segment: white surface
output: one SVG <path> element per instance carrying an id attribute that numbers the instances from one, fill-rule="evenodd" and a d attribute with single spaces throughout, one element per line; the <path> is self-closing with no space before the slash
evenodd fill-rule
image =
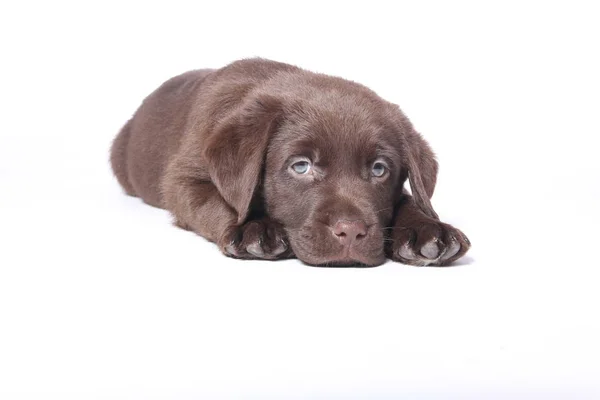
<path id="1" fill-rule="evenodd" d="M 585 3 L 496 5 L 423 3 L 395 6 L 370 0 L 365 6 L 282 3 L 276 6 L 252 1 L 245 5 L 178 5 L 55 3 L 2 6 L 0 24 L 2 47 L 0 109 L 0 399 L 170 398 L 240 398 L 589 399 L 600 398 L 600 324 L 598 318 L 600 263 L 597 256 L 600 194 L 598 157 L 600 72 L 598 11 Z M 297 261 L 249 262 L 227 259 L 202 238 L 170 226 L 168 214 L 123 195 L 110 173 L 107 160 L 109 142 L 146 94 L 168 77 L 191 68 L 221 66 L 235 58 L 258 55 L 361 81 L 401 106 L 438 153 L 441 167 L 434 205 L 443 218 L 465 230 L 474 246 L 462 266 L 444 269 L 411 267 L 393 263 L 370 269 L 329 269 L 306 267 Z"/>

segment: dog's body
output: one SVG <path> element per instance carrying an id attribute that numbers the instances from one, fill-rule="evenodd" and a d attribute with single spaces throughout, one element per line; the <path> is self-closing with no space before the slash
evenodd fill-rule
<path id="1" fill-rule="evenodd" d="M 218 244 L 226 255 L 241 258 L 277 259 L 295 256 L 310 264 L 381 264 L 387 255 L 394 260 L 416 265 L 446 265 L 464 255 L 471 244 L 458 229 L 440 222 L 430 203 L 436 180 L 437 166 L 431 149 L 396 106 L 387 102 L 362 85 L 339 78 L 309 72 L 290 65 L 259 59 L 238 61 L 218 70 L 192 71 L 171 79 L 146 98 L 131 120 L 125 125 L 113 143 L 110 160 L 116 176 L 127 193 L 141 198 L 151 205 L 168 209 L 173 215 L 178 226 L 192 231 Z M 412 197 L 402 190 L 407 178 L 411 183 Z"/>

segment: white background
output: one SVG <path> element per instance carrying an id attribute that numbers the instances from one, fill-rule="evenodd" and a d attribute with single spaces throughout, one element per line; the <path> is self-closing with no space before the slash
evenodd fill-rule
<path id="1" fill-rule="evenodd" d="M 2 2 L 0 13 L 0 399 L 13 399 L 374 398 L 447 399 L 595 399 L 600 398 L 599 242 L 600 204 L 598 149 L 600 97 L 600 15 L 591 2 L 340 2 L 163 3 L 19 2 Z M 168 214 L 124 195 L 108 169 L 109 143 L 146 95 L 167 78 L 189 69 L 222 66 L 235 59 L 252 56 L 271 58 L 365 83 L 385 98 L 399 104 L 438 153 L 441 169 L 433 204 L 443 219 L 463 229 L 474 243 L 469 254 L 454 268 L 415 268 L 391 262 L 371 269 L 329 269 L 308 267 L 295 260 L 280 262 L 235 261 L 222 256 L 213 244 L 171 225 Z"/>

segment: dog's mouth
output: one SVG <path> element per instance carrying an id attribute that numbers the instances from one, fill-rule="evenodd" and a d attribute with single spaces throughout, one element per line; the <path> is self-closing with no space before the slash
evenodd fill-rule
<path id="1" fill-rule="evenodd" d="M 360 252 L 356 251 L 351 247 L 346 247 L 340 254 L 331 261 L 324 264 L 335 267 L 345 267 L 374 266 L 372 265 L 378 263 L 374 260 L 369 259 L 363 256 Z"/>
<path id="2" fill-rule="evenodd" d="M 289 242 L 296 257 L 305 263 L 313 266 L 330 267 L 367 267 L 379 265 L 386 261 L 383 246 L 383 238 L 375 235 L 363 241 L 344 246 L 332 236 L 328 229 L 317 230 L 313 229 L 304 229 L 300 235 L 297 231 L 292 233 L 289 238 Z"/>

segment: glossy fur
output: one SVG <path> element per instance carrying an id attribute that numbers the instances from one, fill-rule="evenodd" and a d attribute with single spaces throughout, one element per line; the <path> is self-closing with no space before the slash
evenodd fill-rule
<path id="1" fill-rule="evenodd" d="M 397 106 L 382 99 L 366 87 L 340 78 L 314 73 L 286 64 L 260 59 L 249 59 L 235 62 L 221 69 L 192 71 L 171 79 L 146 98 L 131 120 L 127 122 L 113 143 L 110 160 L 117 179 L 128 194 L 140 197 L 149 204 L 170 210 L 178 226 L 191 230 L 216 243 L 225 254 L 237 258 L 276 259 L 294 257 L 313 265 L 382 264 L 387 258 L 413 265 L 446 265 L 461 257 L 470 247 L 468 240 L 458 229 L 440 222 L 430 203 L 437 177 L 437 164 L 430 148 Z M 312 162 L 311 172 L 300 176 L 290 167 L 299 156 Z M 384 177 L 372 176 L 372 166 L 378 160 L 383 160 L 388 167 Z M 402 190 L 407 179 L 412 189 L 412 196 Z"/>

